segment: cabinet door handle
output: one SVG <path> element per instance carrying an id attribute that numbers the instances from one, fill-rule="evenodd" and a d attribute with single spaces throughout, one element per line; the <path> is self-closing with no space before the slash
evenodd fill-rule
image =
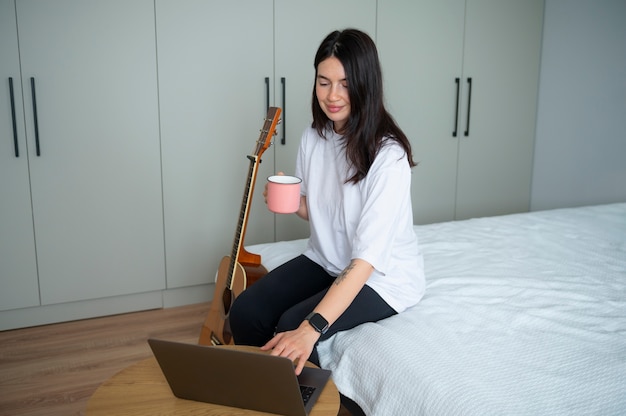
<path id="1" fill-rule="evenodd" d="M 454 130 L 452 134 L 452 137 L 457 137 L 458 128 L 459 106 L 460 84 L 460 78 L 456 77 L 458 78 L 455 78 L 456 88 L 456 95 L 455 116 L 455 121 Z"/>
<path id="2" fill-rule="evenodd" d="M 32 96 L 32 103 L 35 135 L 36 151 L 36 155 L 39 156 L 41 155 L 40 142 L 38 124 L 38 117 L 37 112 L 36 97 L 35 78 L 31 76 L 30 80 L 31 84 Z"/>
<path id="3" fill-rule="evenodd" d="M 281 140 L 281 144 L 284 145 L 286 144 L 286 79 L 285 77 L 281 77 L 282 91 L 282 106 L 283 104 L 282 112 L 282 122 L 283 136 Z"/>
<path id="4" fill-rule="evenodd" d="M 270 79 L 269 77 L 265 77 L 266 95 L 266 113 L 268 109 L 269 111 L 270 103 Z"/>
<path id="5" fill-rule="evenodd" d="M 19 148 L 17 130 L 16 114 L 14 96 L 13 78 L 9 77 L 10 100 L 11 106 L 12 125 L 13 129 L 13 137 L 15 156 L 17 159 L 19 156 Z"/>
<path id="6" fill-rule="evenodd" d="M 467 120 L 466 129 L 464 133 L 464 136 L 469 136 L 470 128 L 470 114 L 471 104 L 472 84 L 472 79 L 470 76 L 468 79 L 467 77 L 468 88 L 469 86 L 468 95 L 468 99 L 467 116 Z"/>

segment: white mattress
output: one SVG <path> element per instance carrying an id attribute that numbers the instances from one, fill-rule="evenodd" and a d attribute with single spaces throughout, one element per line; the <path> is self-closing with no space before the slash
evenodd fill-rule
<path id="1" fill-rule="evenodd" d="M 415 227 L 425 259 L 427 287 L 423 300 L 416 306 L 394 317 L 337 334 L 318 346 L 322 366 L 333 371 L 333 379 L 341 392 L 356 401 L 367 415 L 626 415 L 626 203 L 601 206 L 555 210 L 436 224 Z M 264 266 L 271 269 L 304 251 L 306 240 L 248 246 L 249 251 L 261 254 Z"/>

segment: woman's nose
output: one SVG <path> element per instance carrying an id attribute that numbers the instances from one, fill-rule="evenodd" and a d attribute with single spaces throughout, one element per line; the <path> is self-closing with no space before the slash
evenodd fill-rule
<path id="1" fill-rule="evenodd" d="M 329 90 L 328 96 L 329 100 L 334 101 L 338 100 L 339 99 L 338 88 L 337 86 L 331 86 L 331 87 Z"/>

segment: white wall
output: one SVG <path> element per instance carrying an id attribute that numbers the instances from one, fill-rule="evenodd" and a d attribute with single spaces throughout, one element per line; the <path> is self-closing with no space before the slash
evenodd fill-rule
<path id="1" fill-rule="evenodd" d="M 534 168 L 531 198 L 531 210 L 626 201 L 626 0 L 546 0 L 539 96 Z"/>

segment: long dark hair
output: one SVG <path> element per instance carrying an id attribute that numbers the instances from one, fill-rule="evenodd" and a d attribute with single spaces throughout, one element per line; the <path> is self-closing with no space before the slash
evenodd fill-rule
<path id="1" fill-rule="evenodd" d="M 415 166 L 409 140 L 384 107 L 382 72 L 376 47 L 372 39 L 365 33 L 356 29 L 346 29 L 342 31 L 334 31 L 325 38 L 319 47 L 314 59 L 315 75 L 316 80 L 318 65 L 327 58 L 334 56 L 342 63 L 346 77 L 351 108 L 349 118 L 343 129 L 338 133 L 343 135 L 346 156 L 353 169 L 353 174 L 346 182 L 357 183 L 366 176 L 383 143 L 384 138 L 398 142 L 406 152 L 408 162 L 411 167 Z M 321 108 L 317 99 L 314 84 L 312 100 L 313 127 L 322 138 L 329 129 L 330 121 Z"/>

